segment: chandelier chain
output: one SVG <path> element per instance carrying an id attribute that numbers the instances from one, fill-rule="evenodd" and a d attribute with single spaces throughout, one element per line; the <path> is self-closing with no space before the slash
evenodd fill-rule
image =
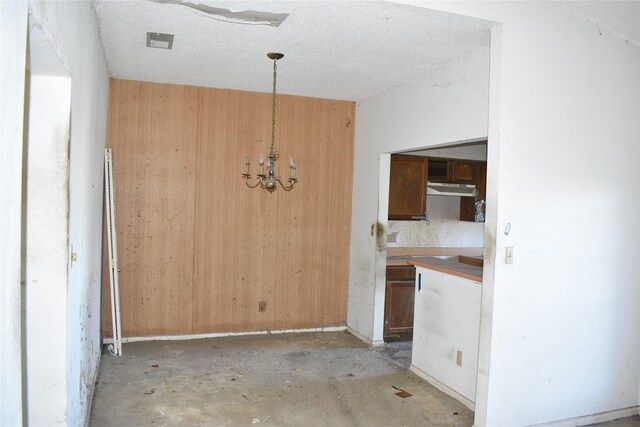
<path id="1" fill-rule="evenodd" d="M 276 125 L 276 90 L 277 68 L 277 61 L 278 60 L 274 59 L 273 74 L 273 81 L 272 104 L 272 125 L 271 146 L 271 150 L 274 150 L 275 137 Z"/>

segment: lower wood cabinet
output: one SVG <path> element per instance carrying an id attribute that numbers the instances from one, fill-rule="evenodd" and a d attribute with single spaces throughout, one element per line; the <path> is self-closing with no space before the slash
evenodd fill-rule
<path id="1" fill-rule="evenodd" d="M 385 312 L 384 327 L 384 341 L 405 340 L 410 340 L 413 335 L 414 307 L 415 291 L 415 267 L 411 266 L 388 266 L 386 270 Z"/>

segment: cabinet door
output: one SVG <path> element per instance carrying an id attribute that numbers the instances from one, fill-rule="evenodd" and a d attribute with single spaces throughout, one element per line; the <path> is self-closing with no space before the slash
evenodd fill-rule
<path id="1" fill-rule="evenodd" d="M 412 337 L 413 331 L 415 288 L 415 267 L 387 267 L 387 278 L 385 298 L 385 310 L 384 335 L 385 341 L 408 339 Z"/>
<path id="2" fill-rule="evenodd" d="M 460 221 L 475 222 L 475 201 L 486 200 L 486 178 L 487 162 L 476 162 L 476 178 L 475 182 L 477 194 L 475 199 L 470 197 L 462 197 L 460 203 Z"/>
<path id="3" fill-rule="evenodd" d="M 460 221 L 475 222 L 475 203 L 476 199 L 472 197 L 460 197 L 460 210 L 459 219 Z"/>
<path id="4" fill-rule="evenodd" d="M 471 161 L 461 160 L 454 160 L 453 163 L 453 183 L 468 183 L 472 184 L 475 183 L 476 173 L 476 166 L 475 162 Z"/>
<path id="5" fill-rule="evenodd" d="M 413 220 L 424 218 L 426 207 L 426 190 L 428 170 L 428 161 L 426 157 L 401 155 L 392 155 L 390 169 L 389 205 L 388 216 L 389 220 Z"/>
<path id="6" fill-rule="evenodd" d="M 485 162 L 479 162 L 477 166 L 477 200 L 486 200 L 486 185 L 487 163 Z"/>

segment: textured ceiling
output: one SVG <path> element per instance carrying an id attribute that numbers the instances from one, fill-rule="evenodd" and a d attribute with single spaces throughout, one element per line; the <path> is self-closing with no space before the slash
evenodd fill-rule
<path id="1" fill-rule="evenodd" d="M 437 64 L 448 62 L 489 44 L 489 22 L 422 8 L 379 1 L 269 1 L 234 2 L 202 1 L 198 3 L 237 11 L 248 10 L 290 14 L 279 27 L 224 22 L 196 9 L 173 3 L 164 3 L 146 0 L 121 2 L 97 0 L 95 6 L 111 75 L 117 78 L 267 92 L 271 90 L 272 64 L 265 54 L 271 51 L 282 52 L 286 55 L 278 64 L 278 93 L 338 99 L 359 100 L 380 91 L 418 77 Z M 146 31 L 176 34 L 172 50 L 146 48 Z"/>

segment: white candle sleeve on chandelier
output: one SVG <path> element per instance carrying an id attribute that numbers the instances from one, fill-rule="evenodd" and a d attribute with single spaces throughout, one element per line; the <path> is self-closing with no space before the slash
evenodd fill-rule
<path id="1" fill-rule="evenodd" d="M 249 174 L 250 160 L 249 156 L 246 156 L 245 158 L 246 174 Z"/>
<path id="2" fill-rule="evenodd" d="M 295 172 L 296 166 L 295 162 L 293 158 L 290 158 L 290 178 L 293 179 L 295 178 Z"/>
<path id="3" fill-rule="evenodd" d="M 264 174 L 264 158 L 262 154 L 260 154 L 259 161 L 260 169 L 260 173 L 263 174 Z"/>

